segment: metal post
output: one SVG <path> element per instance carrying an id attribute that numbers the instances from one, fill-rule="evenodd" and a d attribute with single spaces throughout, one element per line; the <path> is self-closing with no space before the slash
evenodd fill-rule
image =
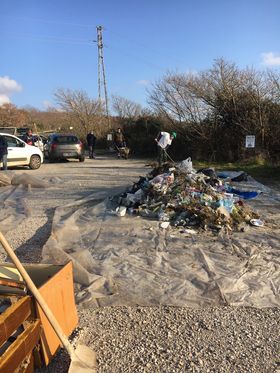
<path id="1" fill-rule="evenodd" d="M 100 108 L 101 106 L 101 95 L 102 97 L 101 90 L 101 86 L 103 82 L 103 84 L 105 103 L 106 116 L 107 116 L 108 129 L 110 130 L 111 128 L 110 120 L 108 103 L 107 86 L 105 72 L 104 58 L 103 51 L 103 40 L 102 33 L 103 27 L 101 26 L 97 26 L 97 36 L 98 56 L 98 93 Z M 101 69 L 102 71 L 102 78 L 101 75 Z"/>

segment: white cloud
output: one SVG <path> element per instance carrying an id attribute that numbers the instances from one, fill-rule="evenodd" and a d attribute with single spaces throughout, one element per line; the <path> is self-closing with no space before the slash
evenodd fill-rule
<path id="1" fill-rule="evenodd" d="M 138 83 L 137 84 L 145 86 L 147 86 L 151 83 L 147 80 L 140 80 L 136 82 Z"/>
<path id="2" fill-rule="evenodd" d="M 10 103 L 10 100 L 8 96 L 3 94 L 0 94 L 0 106 L 6 103 Z"/>
<path id="3" fill-rule="evenodd" d="M 9 95 L 15 92 L 18 92 L 22 90 L 22 89 L 21 85 L 16 82 L 15 80 L 11 79 L 7 76 L 3 76 L 5 77 L 0 77 L 0 94 Z"/>
<path id="4" fill-rule="evenodd" d="M 267 52 L 269 53 L 262 53 L 262 63 L 266 65 L 273 66 L 280 66 L 280 55 L 276 55 L 276 54 L 272 52 Z"/>
<path id="5" fill-rule="evenodd" d="M 0 105 L 4 104 L 5 103 L 9 103 L 10 101 L 10 97 L 13 93 L 18 92 L 20 92 L 22 89 L 21 85 L 16 82 L 15 80 L 11 79 L 7 76 L 6 76 L 1 77 L 0 75 Z"/>

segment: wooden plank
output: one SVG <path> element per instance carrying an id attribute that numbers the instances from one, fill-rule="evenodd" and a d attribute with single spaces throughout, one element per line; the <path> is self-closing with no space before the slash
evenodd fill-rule
<path id="1" fill-rule="evenodd" d="M 41 326 L 40 320 L 36 320 L 36 321 L 29 325 L 25 330 L 16 340 L 5 352 L 0 359 L 0 373 L 10 373 L 17 369 L 21 364 L 27 356 L 28 357 L 32 352 L 32 351 L 38 342 L 39 338 L 40 338 Z"/>
<path id="2" fill-rule="evenodd" d="M 15 303 L 10 306 L 4 313 L 0 315 L 0 347 L 12 334 L 28 317 L 31 313 L 31 296 L 26 296 L 21 299 Z"/>
<path id="3" fill-rule="evenodd" d="M 0 285 L 6 286 L 13 287 L 21 289 L 25 289 L 26 287 L 25 283 L 20 281 L 4 278 L 0 277 Z"/>

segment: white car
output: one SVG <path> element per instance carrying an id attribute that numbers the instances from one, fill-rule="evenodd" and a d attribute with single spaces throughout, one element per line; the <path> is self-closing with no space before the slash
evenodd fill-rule
<path id="1" fill-rule="evenodd" d="M 7 159 L 8 163 L 8 167 L 15 166 L 28 166 L 32 169 L 38 169 L 43 161 L 44 157 L 42 151 L 38 147 L 27 144 L 16 136 L 5 133 L 0 133 L 0 136 L 4 136 L 6 138 L 8 145 L 8 154 Z"/>

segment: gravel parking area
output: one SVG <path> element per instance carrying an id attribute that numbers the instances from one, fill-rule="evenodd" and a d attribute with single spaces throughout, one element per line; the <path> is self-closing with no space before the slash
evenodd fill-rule
<path id="1" fill-rule="evenodd" d="M 125 307 L 79 308 L 80 324 L 72 337 L 74 343 L 85 343 L 97 352 L 98 373 L 149 372 L 169 373 L 174 372 L 280 372 L 280 341 L 279 332 L 280 312 L 278 308 L 257 309 L 253 308 L 235 308 L 229 307 L 196 309 L 160 306 L 156 307 Z M 39 170 L 18 169 L 13 172 L 20 173 L 27 172 L 51 182 L 51 188 L 31 191 L 29 201 L 32 215 L 12 231 L 7 234 L 7 238 L 23 262 L 41 262 L 41 250 L 51 231 L 52 218 L 56 207 L 86 196 L 91 193 L 104 192 L 110 194 L 118 192 L 147 172 L 142 161 L 136 160 L 120 160 L 104 157 L 94 160 L 87 160 L 83 164 L 75 161 L 53 164 L 44 163 Z M 62 350 L 49 366 L 40 372 L 67 372 L 70 357 Z M 1 252 L 1 259 L 6 260 L 5 255 Z"/>
<path id="2" fill-rule="evenodd" d="M 169 307 L 141 308 L 130 308 L 118 307 L 84 312 L 81 321 L 81 327 L 86 327 L 88 318 L 93 317 L 94 323 L 93 327 L 82 333 L 82 340 L 87 344 L 92 346 L 98 352 L 99 372 L 156 372 L 160 373 L 185 372 L 274 372 L 280 364 L 279 330 L 278 326 L 280 313 L 278 309 L 270 309 L 262 310 L 250 308 L 219 308 L 193 309 Z"/>

